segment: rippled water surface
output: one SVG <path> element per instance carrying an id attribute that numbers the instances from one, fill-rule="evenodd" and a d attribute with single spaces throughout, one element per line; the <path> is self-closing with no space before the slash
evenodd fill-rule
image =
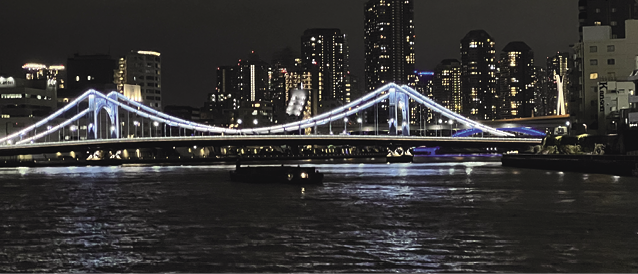
<path id="1" fill-rule="evenodd" d="M 322 186 L 267 185 L 230 183 L 228 173 L 234 166 L 33 168 L 0 169 L 0 272 L 68 271 L 147 272 L 177 271 L 182 272 L 484 272 L 638 272 L 638 178 L 506 168 L 496 162 L 460 162 L 400 164 L 315 164 L 326 175 Z"/>

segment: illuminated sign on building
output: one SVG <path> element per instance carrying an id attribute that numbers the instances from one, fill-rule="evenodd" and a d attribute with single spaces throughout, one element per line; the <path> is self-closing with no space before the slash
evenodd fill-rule
<path id="1" fill-rule="evenodd" d="M 604 101 L 605 95 L 608 89 L 608 83 L 606 82 L 599 82 L 599 89 L 600 107 L 600 111 L 603 112 L 605 111 Z"/>
<path id="2" fill-rule="evenodd" d="M 14 77 L 3 78 L 5 77 L 0 77 L 0 88 L 4 88 L 15 87 L 15 80 L 12 78 Z"/>

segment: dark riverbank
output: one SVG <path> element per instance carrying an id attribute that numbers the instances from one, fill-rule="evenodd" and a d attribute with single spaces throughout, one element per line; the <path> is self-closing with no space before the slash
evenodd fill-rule
<path id="1" fill-rule="evenodd" d="M 506 154 L 501 157 L 502 166 L 540 169 L 578 172 L 587 173 L 593 173 L 626 176 L 633 176 L 638 163 L 638 156 L 616 155 L 560 155 L 556 154 L 552 155 L 520 154 Z"/>

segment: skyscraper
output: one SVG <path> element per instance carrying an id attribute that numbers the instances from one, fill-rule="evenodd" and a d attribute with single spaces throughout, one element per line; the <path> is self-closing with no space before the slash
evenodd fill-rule
<path id="1" fill-rule="evenodd" d="M 270 67 L 268 63 L 260 59 L 259 55 L 252 51 L 247 59 L 239 60 L 237 73 L 238 81 L 239 102 L 271 101 L 269 97 L 270 84 Z"/>
<path id="2" fill-rule="evenodd" d="M 369 0 L 365 5 L 364 39 L 365 49 L 365 88 L 368 93 L 379 87 L 392 82 L 399 84 L 408 84 L 414 86 L 416 81 L 415 66 L 415 55 L 414 4 L 413 0 Z M 379 124 L 386 124 L 388 117 L 388 103 L 380 104 L 377 110 L 369 112 L 367 116 L 368 123 L 377 120 Z M 378 115 L 373 114 L 378 111 Z"/>
<path id="3" fill-rule="evenodd" d="M 579 0 L 579 28 L 581 40 L 583 36 L 583 26 L 597 26 L 606 25 L 611 26 L 612 32 L 612 38 L 625 38 L 625 20 L 630 19 L 638 19 L 638 2 L 635 0 Z"/>
<path id="4" fill-rule="evenodd" d="M 115 82 L 120 93 L 129 94 L 128 89 L 132 86 L 139 86 L 139 96 L 140 102 L 157 110 L 162 110 L 161 65 L 161 58 L 159 52 L 151 51 L 132 51 L 125 56 L 119 59 L 119 66 L 115 71 Z"/>
<path id="5" fill-rule="evenodd" d="M 518 42 L 511 42 L 504 47 L 501 53 L 500 66 L 500 94 L 501 104 L 500 117 L 506 119 L 513 118 L 532 117 L 534 113 L 535 103 L 534 83 L 533 52 L 531 48 L 524 42 L 516 41 Z"/>
<path id="6" fill-rule="evenodd" d="M 458 110 L 465 116 L 475 120 L 492 120 L 496 118 L 498 111 L 498 95 L 496 79 L 497 79 L 497 63 L 494 39 L 485 30 L 471 30 L 461 41 L 461 96 L 462 106 Z"/>
<path id="7" fill-rule="evenodd" d="M 436 102 L 453 111 L 459 113 L 462 108 L 461 95 L 461 63 L 455 59 L 445 59 L 437 65 L 434 72 L 432 97 Z"/>
<path id="8" fill-rule="evenodd" d="M 301 56 L 304 72 L 310 72 L 312 76 L 313 95 L 316 96 L 320 113 L 321 112 L 332 109 L 335 105 L 341 105 L 347 101 L 346 82 L 346 77 L 349 73 L 348 62 L 348 46 L 346 40 L 346 35 L 341 33 L 340 29 L 307 29 L 301 38 Z"/>

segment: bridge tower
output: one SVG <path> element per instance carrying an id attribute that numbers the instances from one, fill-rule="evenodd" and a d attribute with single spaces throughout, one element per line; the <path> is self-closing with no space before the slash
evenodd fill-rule
<path id="1" fill-rule="evenodd" d="M 402 135 L 406 136 L 410 136 L 409 119 L 409 99 L 407 94 L 403 93 L 397 93 L 395 88 L 390 88 L 389 93 L 389 133 L 391 135 L 398 135 L 398 114 L 399 108 L 401 111 L 401 117 Z"/>
<path id="2" fill-rule="evenodd" d="M 93 119 L 93 123 L 89 125 L 87 129 L 89 133 L 94 139 L 98 139 L 98 133 L 97 129 L 99 128 L 99 113 L 102 109 L 106 110 L 110 120 L 113 127 L 109 130 L 110 134 L 110 138 L 120 138 L 120 131 L 118 110 L 118 106 L 111 101 L 104 98 L 96 98 L 95 95 L 89 95 L 89 120 Z M 117 94 L 111 92 L 107 97 L 107 98 L 117 102 Z"/>

